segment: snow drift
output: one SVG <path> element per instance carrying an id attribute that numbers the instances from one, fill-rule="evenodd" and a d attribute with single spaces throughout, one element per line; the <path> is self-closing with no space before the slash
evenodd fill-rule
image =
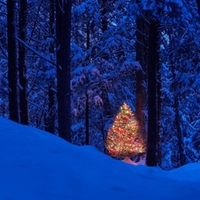
<path id="1" fill-rule="evenodd" d="M 0 157 L 1 161 L 0 170 L 0 200 L 53 200 L 99 200 L 123 200 L 142 199 L 161 200 L 189 199 L 200 199 L 200 164 L 198 163 L 187 165 L 175 170 L 169 171 L 164 171 L 158 168 L 143 166 L 134 166 L 112 158 L 97 151 L 94 147 L 86 146 L 81 147 L 73 145 L 58 137 L 40 130 L 26 126 L 21 125 L 0 117 Z"/>

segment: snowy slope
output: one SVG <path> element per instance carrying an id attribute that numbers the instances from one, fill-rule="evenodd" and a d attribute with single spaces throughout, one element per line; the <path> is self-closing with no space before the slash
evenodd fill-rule
<path id="1" fill-rule="evenodd" d="M 187 199 L 196 200 L 200 199 L 200 163 L 186 165 L 181 168 L 167 172 L 157 168 L 152 168 L 144 166 L 134 166 L 111 158 L 99 152 L 94 147 L 80 147 L 70 144 L 58 137 L 31 127 L 23 126 L 0 117 L 0 157 L 1 161 L 0 168 L 0 200 L 79 200 L 128 200 L 137 199 L 160 200 Z"/>

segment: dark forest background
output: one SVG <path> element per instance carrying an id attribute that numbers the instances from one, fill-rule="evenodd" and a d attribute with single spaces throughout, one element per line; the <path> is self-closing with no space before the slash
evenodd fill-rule
<path id="1" fill-rule="evenodd" d="M 0 115 L 20 123 L 38 128 L 59 136 L 76 145 L 92 145 L 101 151 L 105 152 L 104 143 L 107 132 L 123 102 L 127 102 L 135 114 L 140 125 L 140 133 L 147 138 L 147 164 L 151 166 L 158 165 L 162 168 L 168 170 L 193 162 L 199 162 L 200 158 L 200 18 L 200 0 L 142 0 L 112 0 L 108 1 L 104 0 L 36 0 L 0 0 Z"/>

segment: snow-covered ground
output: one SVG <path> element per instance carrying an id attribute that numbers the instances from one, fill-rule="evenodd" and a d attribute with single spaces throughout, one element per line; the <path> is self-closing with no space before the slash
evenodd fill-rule
<path id="1" fill-rule="evenodd" d="M 113 159 L 106 155 L 89 146 L 80 147 L 70 144 L 58 137 L 31 127 L 23 126 L 3 118 L 0 118 L 0 200 L 94 200 L 136 200 L 140 199 L 145 200 L 175 200 L 173 199 L 182 200 L 186 199 L 195 200 L 200 200 L 200 163 L 189 164 L 178 169 L 170 171 L 164 171 L 158 168 L 143 166 L 136 166 Z"/>

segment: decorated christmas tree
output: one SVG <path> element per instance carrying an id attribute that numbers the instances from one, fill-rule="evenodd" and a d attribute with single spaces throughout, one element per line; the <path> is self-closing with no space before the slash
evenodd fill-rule
<path id="1" fill-rule="evenodd" d="M 115 119 L 107 134 L 107 137 L 105 143 L 105 147 L 107 148 L 108 152 L 109 155 L 116 158 L 121 158 L 132 157 L 140 153 L 144 153 L 146 148 L 145 142 L 144 138 L 140 135 L 139 126 L 137 121 L 135 117 L 128 104 L 124 103 L 120 108 L 119 112 L 115 118 Z"/>

